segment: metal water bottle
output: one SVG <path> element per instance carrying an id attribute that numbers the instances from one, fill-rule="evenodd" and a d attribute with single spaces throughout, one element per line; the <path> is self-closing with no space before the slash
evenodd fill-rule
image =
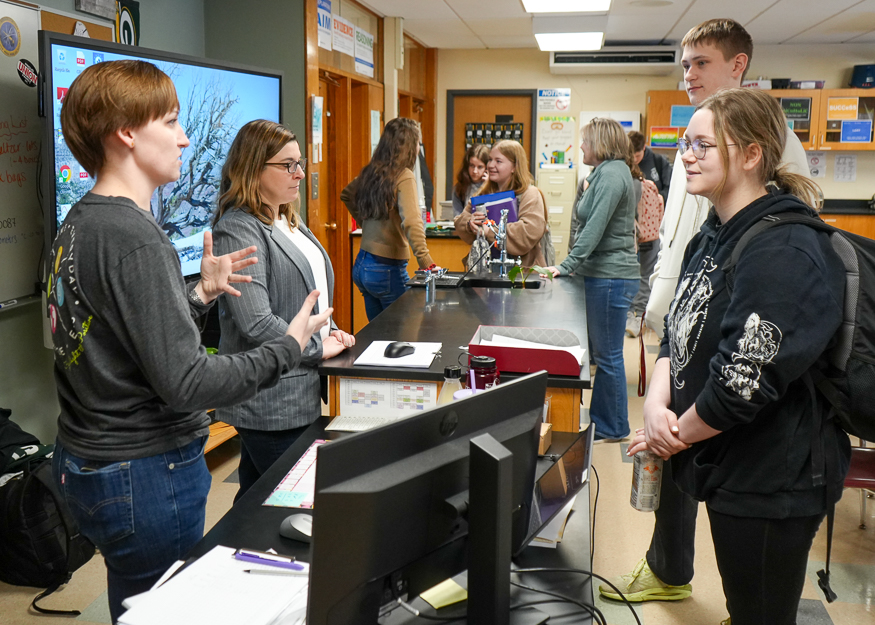
<path id="1" fill-rule="evenodd" d="M 648 449 L 637 453 L 633 458 L 633 472 L 630 503 L 632 507 L 639 511 L 650 512 L 658 510 L 661 484 L 663 472 L 663 459 Z"/>

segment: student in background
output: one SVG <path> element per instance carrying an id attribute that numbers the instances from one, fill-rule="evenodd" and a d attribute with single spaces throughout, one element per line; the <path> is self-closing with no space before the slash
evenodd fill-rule
<path id="1" fill-rule="evenodd" d="M 513 190 L 517 204 L 517 221 L 507 223 L 507 253 L 509 257 L 521 256 L 522 265 L 527 267 L 544 265 L 544 257 L 541 247 L 541 240 L 545 234 L 547 225 L 545 203 L 540 190 L 536 187 L 529 171 L 529 165 L 525 150 L 521 144 L 512 140 L 501 140 L 493 146 L 487 168 L 488 180 L 481 188 L 477 195 L 482 195 Z M 456 235 L 471 245 L 487 220 L 486 212 L 471 213 L 470 199 L 464 210 L 454 219 Z M 484 228 L 486 241 L 491 245 L 496 237 L 490 228 Z M 497 251 L 493 247 L 493 254 L 497 258 Z"/>
<path id="2" fill-rule="evenodd" d="M 642 133 L 635 131 L 630 131 L 628 135 L 634 154 L 634 161 L 639 167 L 645 179 L 654 183 L 663 199 L 663 202 L 667 201 L 672 174 L 672 166 L 668 159 L 661 155 L 653 152 L 646 144 L 645 137 Z"/>
<path id="3" fill-rule="evenodd" d="M 353 266 L 353 281 L 363 295 L 368 321 L 372 320 L 407 290 L 407 265 L 411 247 L 420 269 L 437 269 L 429 253 L 413 169 L 420 151 L 421 134 L 418 122 L 405 118 L 395 118 L 387 123 L 370 162 L 362 171 L 341 193 L 341 200 L 362 228 L 361 248 Z"/>
<path id="4" fill-rule="evenodd" d="M 280 124 L 266 120 L 255 120 L 242 127 L 233 142 L 222 171 L 221 193 L 213 226 L 214 245 L 219 253 L 255 245 L 258 262 L 241 272 L 252 278 L 237 297 L 219 296 L 221 336 L 219 354 L 232 354 L 246 351 L 282 336 L 289 322 L 311 291 L 320 292 L 314 312 L 330 309 L 333 299 L 334 273 L 328 256 L 316 238 L 302 222 L 298 213 L 300 183 L 305 176 L 306 159 L 302 158 L 296 135 Z M 354 338 L 331 323 L 312 335 L 304 348 L 299 364 L 287 372 L 276 386 L 263 390 L 250 400 L 215 410 L 218 419 L 235 427 L 241 439 L 237 501 L 321 414 L 319 363 L 355 344 Z"/>
<path id="5" fill-rule="evenodd" d="M 690 596 L 692 589 L 696 519 L 698 511 L 698 502 L 678 490 L 672 478 L 672 465 L 667 462 L 660 493 L 660 505 L 655 514 L 655 527 L 650 547 L 646 555 L 631 572 L 613 580 L 630 601 L 677 600 Z M 753 53 L 753 43 L 747 31 L 734 20 L 721 18 L 706 21 L 690 30 L 683 39 L 683 54 L 684 80 L 691 104 L 697 105 L 720 90 L 740 86 Z M 681 264 L 686 246 L 699 229 L 709 211 L 709 201 L 704 197 L 686 193 L 686 168 L 678 153 L 675 162 L 669 196 L 660 232 L 660 252 L 651 282 L 652 288 L 645 315 L 646 324 L 658 334 L 663 334 L 665 317 L 678 285 Z M 782 162 L 788 172 L 807 175 L 807 162 L 804 150 L 795 134 L 788 131 L 785 138 Z M 669 422 L 650 422 L 647 426 L 649 432 L 659 431 L 662 437 L 672 436 Z M 617 595 L 607 585 L 599 585 L 599 591 L 604 596 L 617 599 Z"/>
<path id="6" fill-rule="evenodd" d="M 628 135 L 633 156 L 632 174 L 638 197 L 635 226 L 638 257 L 641 275 L 638 290 L 634 297 L 627 317 L 625 330 L 627 335 L 634 338 L 640 334 L 641 322 L 651 290 L 650 279 L 659 251 L 659 228 L 664 212 L 664 203 L 658 187 L 639 167 L 644 153 L 643 135 L 632 130 Z M 666 162 L 660 155 L 652 155 Z M 635 149 L 640 144 L 641 150 Z"/>
<path id="7" fill-rule="evenodd" d="M 452 197 L 454 217 L 462 213 L 472 196 L 476 195 L 488 177 L 486 169 L 489 161 L 490 148 L 483 144 L 476 144 L 467 149 L 457 174 Z"/>
<path id="8" fill-rule="evenodd" d="M 60 411 L 52 474 L 83 534 L 99 548 L 106 564 L 110 614 L 114 623 L 123 612 L 122 600 L 148 590 L 174 561 L 182 559 L 203 536 L 206 499 L 212 481 L 203 456 L 210 423 L 206 408 L 227 406 L 253 397 L 259 390 L 276 384 L 284 373 L 297 366 L 312 333 L 326 323 L 332 309 L 311 316 L 319 292 L 311 292 L 282 335 L 256 349 L 232 356 L 208 356 L 193 319 L 206 312 L 219 294 L 240 295 L 232 284 L 251 280 L 235 273 L 255 262 L 252 247 L 223 256 L 213 256 L 211 233 L 205 232 L 200 281 L 192 285 L 183 283 L 178 254 L 151 214 L 151 197 L 157 187 L 179 179 L 183 149 L 190 144 L 178 121 L 178 99 L 171 79 L 148 62 L 129 60 L 98 63 L 85 69 L 71 84 L 60 115 L 64 138 L 76 160 L 97 180 L 93 188 L 71 209 L 54 241 L 48 294 Z"/>
<path id="9" fill-rule="evenodd" d="M 597 367 L 589 415 L 596 426 L 596 441 L 618 442 L 629 434 L 627 391 L 623 349 L 626 315 L 639 282 L 639 265 L 635 254 L 634 223 L 637 203 L 631 170 L 631 152 L 627 138 L 621 126 L 612 119 L 595 118 L 581 129 L 583 163 L 594 168 L 588 179 L 588 186 L 577 208 L 578 218 L 581 224 L 574 248 L 559 267 L 547 268 L 557 277 L 573 274 L 573 279 L 584 281 L 588 330 L 593 359 Z"/>
<path id="10" fill-rule="evenodd" d="M 686 192 L 706 198 L 715 208 L 686 249 L 679 284 L 644 407 L 645 425 L 628 449 L 629 456 L 647 448 L 670 461 L 674 484 L 687 496 L 706 503 L 715 553 L 732 625 L 795 625 L 810 548 L 828 506 L 839 500 L 850 460 L 849 438 L 835 419 L 828 418 L 829 404 L 802 378 L 810 368 L 826 369 L 828 356 L 824 353 L 843 321 L 845 266 L 832 247 L 828 234 L 798 223 L 769 229 L 750 239 L 739 258 L 730 281 L 725 269 L 740 238 L 765 217 L 785 213 L 811 216 L 820 191 L 808 178 L 788 172 L 780 160 L 789 128 L 775 98 L 761 91 L 738 88 L 720 91 L 698 106 L 678 147 L 687 173 Z"/>

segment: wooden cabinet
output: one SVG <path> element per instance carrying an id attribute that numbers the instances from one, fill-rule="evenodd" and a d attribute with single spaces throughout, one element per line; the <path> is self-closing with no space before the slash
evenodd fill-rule
<path id="1" fill-rule="evenodd" d="M 779 100 L 791 127 L 806 150 L 875 151 L 875 138 L 873 134 L 873 120 L 875 116 L 875 93 L 865 89 L 835 89 L 831 90 L 773 90 L 766 92 Z M 690 105 L 685 91 L 651 91 L 647 93 L 646 125 L 648 142 L 653 127 L 671 126 L 671 106 L 676 105 Z M 679 133 L 683 134 L 685 127 L 679 127 Z"/>
<path id="2" fill-rule="evenodd" d="M 821 217 L 826 223 L 846 231 L 873 239 L 875 239 L 875 215 L 851 214 L 843 214 L 821 213 Z"/>

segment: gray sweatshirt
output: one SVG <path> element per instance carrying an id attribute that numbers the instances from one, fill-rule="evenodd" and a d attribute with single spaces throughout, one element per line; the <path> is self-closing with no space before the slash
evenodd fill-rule
<path id="1" fill-rule="evenodd" d="M 98 461 L 120 461 L 152 456 L 185 444 L 208 433 L 209 420 L 204 409 L 234 404 L 254 396 L 258 390 L 276 384 L 283 372 L 296 365 L 301 357 L 298 341 L 286 335 L 251 351 L 228 356 L 211 356 L 203 349 L 194 319 L 210 307 L 192 303 L 188 296 L 189 287 L 184 283 L 176 250 L 150 214 L 125 197 L 101 197 L 90 192 L 71 209 L 54 243 L 48 288 L 48 309 L 53 335 L 56 381 L 61 409 L 57 430 L 60 441 L 74 455 Z"/>

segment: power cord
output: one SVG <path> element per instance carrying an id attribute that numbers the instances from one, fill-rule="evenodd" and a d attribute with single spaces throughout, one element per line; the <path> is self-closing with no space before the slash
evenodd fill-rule
<path id="1" fill-rule="evenodd" d="M 576 605 L 586 611 L 591 615 L 598 625 L 607 625 L 604 615 L 594 606 L 591 606 L 568 596 L 550 591 L 539 589 L 512 581 L 511 585 L 518 587 L 525 590 L 557 598 L 558 600 Z"/>
<path id="2" fill-rule="evenodd" d="M 596 519 L 596 514 L 600 488 L 600 479 L 594 465 L 591 465 L 592 471 L 596 479 L 596 491 L 593 506 L 591 529 L 590 556 L 590 563 L 592 563 L 594 556 L 595 535 Z"/>
<path id="3" fill-rule="evenodd" d="M 597 579 L 604 582 L 614 590 L 622 599 L 632 613 L 638 625 L 642 625 L 640 620 L 632 605 L 626 598 L 624 594 L 609 580 L 595 573 L 583 569 L 569 568 L 562 568 L 534 567 L 533 568 L 517 569 L 510 571 L 515 574 L 526 573 L 539 573 L 544 572 L 567 573 L 576 573 L 586 575 Z"/>

